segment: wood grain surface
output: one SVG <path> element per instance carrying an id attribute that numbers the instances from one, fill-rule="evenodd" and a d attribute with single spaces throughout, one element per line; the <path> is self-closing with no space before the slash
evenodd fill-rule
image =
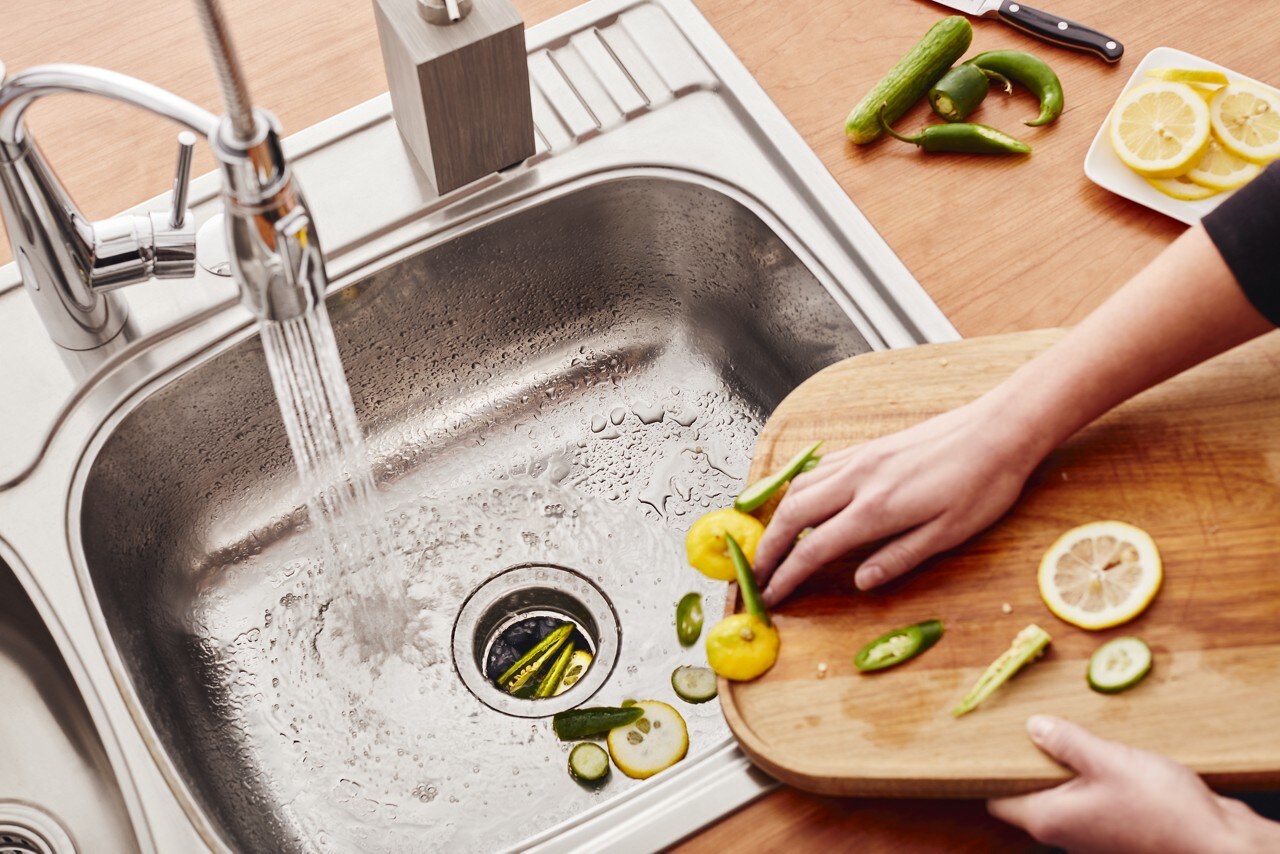
<path id="1" fill-rule="evenodd" d="M 1078 434 L 1041 464 L 1012 513 L 986 532 L 882 591 L 859 595 L 851 581 L 860 553 L 818 572 L 784 603 L 774 619 L 784 640 L 778 663 L 766 676 L 752 683 L 722 683 L 721 704 L 738 740 L 757 763 L 784 781 L 815 792 L 843 795 L 987 796 L 1042 788 L 1069 776 L 1027 739 L 1022 723 L 1034 712 L 1054 713 L 1089 726 L 1098 734 L 1175 757 L 1220 785 L 1280 783 L 1280 691 L 1280 575 L 1274 564 L 1280 549 L 1280 441 L 1280 336 L 1272 335 L 1211 361 L 1129 401 Z M 751 477 L 763 477 L 817 438 L 831 451 L 890 433 L 974 399 L 1052 343 L 1062 333 L 1041 330 L 858 356 L 816 374 L 785 399 L 767 423 L 757 444 Z M 1137 619 L 1107 631 L 1087 632 L 1056 619 L 1040 600 L 1035 574 L 1042 554 L 1068 527 L 1114 518 L 1145 528 L 1159 545 L 1165 568 L 1164 585 L 1154 603 Z M 957 721 L 949 711 L 1020 629 L 1036 622 L 1055 638 L 1047 654 L 971 713 Z M 1088 657 L 1102 642 L 1123 635 L 1140 635 L 1155 653 L 1153 672 L 1138 688 L 1112 697 L 1089 690 L 1083 677 Z M 893 671 L 861 676 L 850 659 L 863 644 L 900 625 L 940 617 L 947 633 L 934 649 Z M 828 663 L 826 678 L 817 678 L 817 662 Z"/>
<path id="2" fill-rule="evenodd" d="M 1280 82 L 1279 21 L 1272 0 L 1238 0 L 1228 11 L 1189 0 L 1120 4 L 1104 0 L 1044 0 L 1043 6 L 1119 37 L 1128 51 L 1118 66 L 1044 46 L 996 22 L 976 21 L 973 51 L 1004 47 L 1034 50 L 1055 65 L 1066 89 L 1066 111 L 1054 126 L 1024 133 L 1036 152 L 1023 163 L 926 158 L 904 145 L 854 149 L 844 141 L 840 125 L 847 110 L 944 11 L 926 0 L 695 0 L 706 15 L 964 336 L 1059 325 L 1078 321 L 1178 234 L 1182 226 L 1094 186 L 1083 177 L 1081 165 L 1090 140 L 1131 69 L 1147 51 L 1163 44 L 1187 50 L 1267 82 Z M 353 0 L 224 0 L 254 98 L 279 116 L 286 132 L 296 131 L 386 91 L 370 3 Z M 0 23 L 0 58 L 11 71 L 60 60 L 96 64 L 139 76 L 216 110 L 219 96 L 189 4 L 148 0 L 29 0 L 6 4 Z M 930 803 L 825 799 L 788 790 L 769 797 L 686 842 L 683 851 L 712 852 L 750 838 L 757 850 L 827 850 L 854 842 L 867 853 L 920 850 L 1016 850 L 1032 843 L 987 816 L 981 802 Z M 47 99 L 31 109 L 29 125 L 89 216 L 107 216 L 169 188 L 175 135 L 167 123 L 120 106 L 85 97 Z M 1034 111 L 1029 97 L 1022 93 L 1006 103 L 994 100 L 982 107 L 981 121 L 1023 134 L 1019 121 Z M 530 26 L 577 4 L 574 0 L 514 0 Z M 196 174 L 213 168 L 207 151 L 197 148 Z M 920 124 L 927 115 L 920 108 L 902 119 L 904 129 Z M 8 242 L 2 241 L 0 263 L 10 259 Z"/>

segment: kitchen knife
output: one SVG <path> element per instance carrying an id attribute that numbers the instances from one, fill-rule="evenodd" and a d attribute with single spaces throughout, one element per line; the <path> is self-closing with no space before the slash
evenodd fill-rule
<path id="1" fill-rule="evenodd" d="M 972 16 L 995 17 L 1031 35 L 1058 45 L 1095 54 L 1109 62 L 1116 62 L 1121 58 L 1124 49 L 1122 44 L 1115 39 L 1080 24 L 1010 0 L 933 0 L 938 3 Z"/>

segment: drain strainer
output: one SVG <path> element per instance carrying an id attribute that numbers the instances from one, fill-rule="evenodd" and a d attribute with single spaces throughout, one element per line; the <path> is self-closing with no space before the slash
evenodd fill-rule
<path id="1" fill-rule="evenodd" d="M 545 717 L 576 706 L 590 698 L 608 679 L 617 661 L 621 635 L 616 613 L 604 593 L 590 579 L 570 569 L 548 564 L 526 564 L 505 570 L 480 585 L 464 603 L 453 628 L 452 647 L 454 665 L 462 681 L 475 696 L 495 710 L 518 717 Z M 486 665 L 491 649 L 507 630 L 520 623 L 543 616 L 571 622 L 592 647 L 593 661 L 580 680 L 561 695 L 536 700 L 515 697 L 497 687 L 486 675 Z"/>
<path id="2" fill-rule="evenodd" d="M 67 833 L 53 816 L 31 805 L 14 801 L 0 801 L 0 854 L 75 854 L 76 849 Z"/>

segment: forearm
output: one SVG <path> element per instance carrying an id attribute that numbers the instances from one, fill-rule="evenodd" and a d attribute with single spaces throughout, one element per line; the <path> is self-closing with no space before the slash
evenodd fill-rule
<path id="1" fill-rule="evenodd" d="M 1009 421 L 1026 443 L 1025 452 L 1032 464 L 1098 416 L 1136 394 L 1207 359 L 1274 328 L 1249 302 L 1204 229 L 1196 226 L 1188 230 L 1122 288 L 1055 345 L 1016 372 L 981 402 Z"/>

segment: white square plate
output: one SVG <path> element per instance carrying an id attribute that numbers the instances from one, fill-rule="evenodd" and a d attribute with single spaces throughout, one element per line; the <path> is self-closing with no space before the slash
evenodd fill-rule
<path id="1" fill-rule="evenodd" d="M 1099 128 L 1084 160 L 1084 170 L 1087 177 L 1103 188 L 1190 225 L 1195 224 L 1235 191 L 1226 191 L 1199 201 L 1185 201 L 1172 198 L 1158 191 L 1123 163 L 1114 152 L 1107 138 L 1107 131 L 1110 121 L 1109 115 Z M 1155 68 L 1177 68 L 1218 70 L 1224 72 L 1232 82 L 1249 82 L 1275 92 L 1274 88 L 1192 54 L 1168 47 L 1158 47 L 1145 55 L 1116 99 L 1135 86 L 1146 81 L 1145 71 Z"/>

